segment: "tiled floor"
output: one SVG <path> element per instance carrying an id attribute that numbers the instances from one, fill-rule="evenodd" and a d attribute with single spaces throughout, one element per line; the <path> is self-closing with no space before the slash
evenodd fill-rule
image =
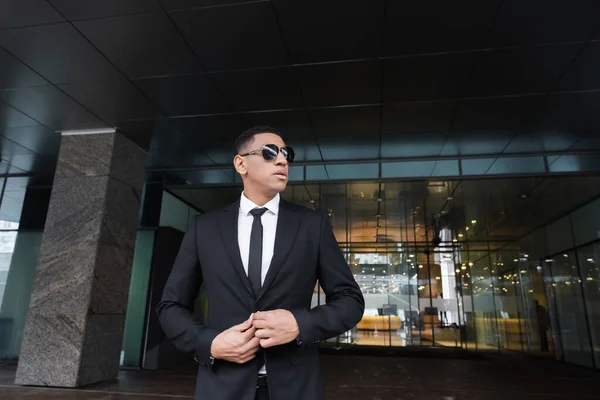
<path id="1" fill-rule="evenodd" d="M 481 359 L 458 359 L 414 356 L 406 357 L 375 357 L 340 355 L 322 355 L 322 361 L 324 366 L 326 398 L 330 400 L 347 399 L 389 400 L 396 399 L 427 400 L 484 400 L 600 399 L 600 372 L 548 360 L 525 358 L 517 356 L 487 356 Z M 12 386 L 15 366 L 0 366 L 0 399 L 87 400 L 122 400 L 191 399 L 194 386 L 194 371 L 188 367 L 163 372 L 122 371 L 117 381 L 98 384 L 81 389 L 71 390 L 40 388 L 27 388 Z"/>

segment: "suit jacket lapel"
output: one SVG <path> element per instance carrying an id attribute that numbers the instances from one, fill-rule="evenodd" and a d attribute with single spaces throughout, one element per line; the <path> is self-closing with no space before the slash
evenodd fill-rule
<path id="1" fill-rule="evenodd" d="M 225 220 L 223 224 L 221 224 L 221 233 L 226 250 L 232 265 L 242 282 L 244 286 L 252 297 L 253 299 L 254 295 L 242 263 L 238 240 L 239 201 L 225 208 Z"/>
<path id="2" fill-rule="evenodd" d="M 270 266 L 266 276 L 257 300 L 258 301 L 270 287 L 288 255 L 294 243 L 296 238 L 300 220 L 300 213 L 296 213 L 298 206 L 281 199 L 277 224 L 276 236 L 274 246 L 274 251 Z"/>

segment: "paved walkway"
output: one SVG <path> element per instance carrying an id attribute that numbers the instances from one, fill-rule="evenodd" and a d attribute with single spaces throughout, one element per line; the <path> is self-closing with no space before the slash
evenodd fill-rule
<path id="1" fill-rule="evenodd" d="M 517 356 L 492 356 L 479 359 L 458 359 L 415 357 L 375 357 L 336 355 L 322 355 L 322 361 L 324 366 L 326 399 L 331 400 L 353 399 L 378 400 L 406 399 L 415 400 L 485 400 L 600 399 L 600 372 L 547 360 L 524 358 Z M 121 371 L 118 381 L 97 384 L 78 390 L 21 387 L 13 386 L 15 366 L 0 366 L 0 399 L 85 400 L 123 400 L 188 399 L 192 397 L 194 386 L 194 370 L 188 367 L 170 371 L 157 372 L 141 371 Z"/>

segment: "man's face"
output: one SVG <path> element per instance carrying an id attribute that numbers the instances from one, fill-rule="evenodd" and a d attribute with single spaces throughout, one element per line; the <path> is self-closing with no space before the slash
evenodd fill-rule
<path id="1" fill-rule="evenodd" d="M 245 177 L 244 184 L 246 188 L 258 191 L 266 195 L 271 195 L 279 193 L 285 190 L 288 180 L 288 162 L 280 151 L 275 160 L 269 161 L 264 159 L 260 150 L 263 145 L 270 144 L 275 144 L 280 148 L 286 145 L 280 136 L 270 133 L 262 133 L 254 136 L 254 141 L 242 150 L 242 154 L 256 150 L 256 153 L 241 158 L 240 170 L 236 162 L 236 167 Z"/>

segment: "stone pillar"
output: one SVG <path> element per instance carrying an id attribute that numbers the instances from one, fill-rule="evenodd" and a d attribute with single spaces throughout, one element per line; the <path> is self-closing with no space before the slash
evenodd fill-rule
<path id="1" fill-rule="evenodd" d="M 117 377 L 125 318 L 142 188 L 145 176 L 145 152 L 120 134 L 115 132 L 99 134 L 63 135 L 56 172 L 27 319 L 15 383 L 21 385 L 64 387 L 77 387 Z"/>

